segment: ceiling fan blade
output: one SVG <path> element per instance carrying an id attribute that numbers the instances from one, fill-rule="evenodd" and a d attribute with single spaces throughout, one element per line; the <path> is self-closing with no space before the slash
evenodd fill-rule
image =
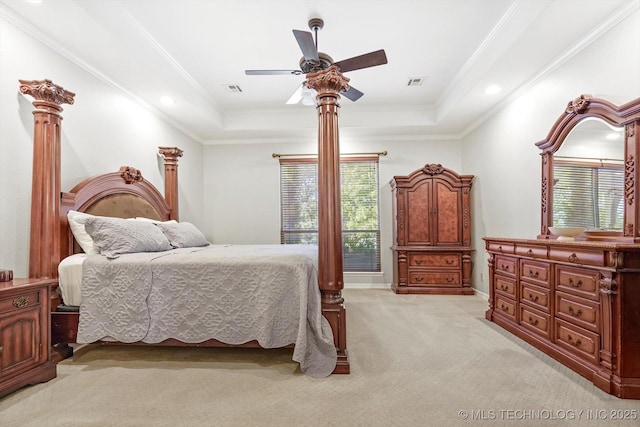
<path id="1" fill-rule="evenodd" d="M 356 101 L 364 95 L 363 92 L 360 91 L 356 89 L 352 86 L 349 86 L 349 88 L 347 91 L 341 92 L 341 95 L 343 95 L 347 98 L 354 102 Z"/>
<path id="2" fill-rule="evenodd" d="M 294 92 L 286 103 L 287 104 L 298 104 L 302 99 L 302 94 L 303 86 L 299 85 L 296 91 Z"/>
<path id="3" fill-rule="evenodd" d="M 387 58 L 384 50 L 383 49 L 376 51 L 358 56 L 333 63 L 340 69 L 341 72 L 345 72 L 386 64 L 387 62 Z"/>
<path id="4" fill-rule="evenodd" d="M 248 75 L 299 75 L 303 74 L 301 70 L 245 70 L 245 74 Z"/>
<path id="5" fill-rule="evenodd" d="M 310 32 L 297 30 L 292 30 L 295 37 L 300 47 L 303 54 L 305 60 L 319 61 L 318 52 L 314 41 L 313 36 Z"/>

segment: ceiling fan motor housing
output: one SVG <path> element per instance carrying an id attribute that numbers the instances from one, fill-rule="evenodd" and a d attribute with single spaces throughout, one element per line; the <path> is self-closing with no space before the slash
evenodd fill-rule
<path id="1" fill-rule="evenodd" d="M 300 67 L 304 74 L 318 71 L 326 69 L 333 64 L 333 59 L 327 54 L 322 52 L 318 52 L 319 61 L 307 60 L 303 57 L 301 58 L 299 63 Z"/>

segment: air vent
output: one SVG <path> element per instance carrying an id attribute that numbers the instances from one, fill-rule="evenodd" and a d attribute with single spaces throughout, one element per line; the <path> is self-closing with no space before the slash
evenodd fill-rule
<path id="1" fill-rule="evenodd" d="M 239 85 L 228 84 L 226 85 L 225 85 L 230 92 L 235 93 L 241 93 L 242 91 L 242 90 Z"/>
<path id="2" fill-rule="evenodd" d="M 415 78 L 410 78 L 407 83 L 407 86 L 421 86 L 425 78 L 421 77 L 417 77 Z"/>

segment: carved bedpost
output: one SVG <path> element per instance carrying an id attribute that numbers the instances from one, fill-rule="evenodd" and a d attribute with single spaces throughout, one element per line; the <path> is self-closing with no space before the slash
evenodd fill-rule
<path id="1" fill-rule="evenodd" d="M 159 153 L 164 156 L 165 166 L 165 199 L 170 208 L 171 208 L 170 219 L 179 220 L 178 178 L 178 158 L 183 155 L 183 151 L 176 147 L 159 147 Z"/>
<path id="2" fill-rule="evenodd" d="M 62 103 L 73 104 L 75 94 L 55 84 L 50 80 L 20 80 L 20 93 L 34 97 L 34 136 L 32 182 L 30 240 L 29 277 L 46 277 L 55 278 L 58 274 L 57 269 L 60 258 L 60 229 L 58 221 L 60 203 L 61 183 L 60 171 Z"/>
<path id="3" fill-rule="evenodd" d="M 335 373 L 349 373 L 350 369 L 346 344 L 346 315 L 341 292 L 344 286 L 343 277 L 342 236 L 340 186 L 340 161 L 338 111 L 339 92 L 348 89 L 348 79 L 342 75 L 335 65 L 323 70 L 308 74 L 306 83 L 308 87 L 317 90 L 318 134 L 318 208 L 319 286 L 322 296 L 323 314 L 332 326 L 338 357 Z"/>

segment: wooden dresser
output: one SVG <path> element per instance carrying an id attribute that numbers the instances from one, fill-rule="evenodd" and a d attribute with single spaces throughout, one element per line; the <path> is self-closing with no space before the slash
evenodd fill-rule
<path id="1" fill-rule="evenodd" d="M 394 246 L 392 247 L 394 271 L 392 289 L 398 294 L 447 294 L 470 295 L 474 294 L 471 284 L 471 263 L 470 192 L 473 175 L 461 175 L 438 164 L 427 164 L 422 168 L 413 172 L 407 176 L 395 176 L 390 183 L 393 194 Z"/>
<path id="2" fill-rule="evenodd" d="M 26 385 L 47 381 L 56 377 L 56 366 L 50 359 L 50 329 L 49 325 L 50 311 L 50 287 L 55 284 L 57 280 L 45 279 L 16 279 L 8 282 L 0 282 L 0 398 Z"/>
<path id="3" fill-rule="evenodd" d="M 486 237 L 485 242 L 489 257 L 490 297 L 486 318 L 501 326 L 585 377 L 606 392 L 622 398 L 640 399 L 640 244 L 611 242 L 585 241 L 570 242 L 541 239 L 529 240 Z"/>

